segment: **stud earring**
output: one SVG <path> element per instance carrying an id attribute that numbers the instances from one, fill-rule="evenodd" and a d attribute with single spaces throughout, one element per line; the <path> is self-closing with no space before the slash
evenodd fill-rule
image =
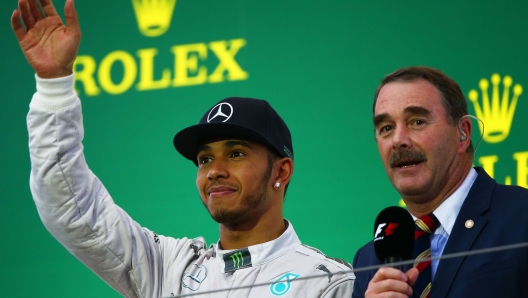
<path id="1" fill-rule="evenodd" d="M 278 182 L 277 181 L 274 185 L 274 187 L 278 189 L 279 187 L 280 189 L 281 184 Z"/>

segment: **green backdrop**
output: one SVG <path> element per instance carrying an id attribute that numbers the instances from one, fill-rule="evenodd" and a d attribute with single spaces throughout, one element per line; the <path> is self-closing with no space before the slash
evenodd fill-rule
<path id="1" fill-rule="evenodd" d="M 171 139 L 178 130 L 196 123 L 211 104 L 229 96 L 243 96 L 267 99 L 287 122 L 292 132 L 295 151 L 295 172 L 286 198 L 285 217 L 291 220 L 302 241 L 330 255 L 352 261 L 355 250 L 372 237 L 374 217 L 386 206 L 398 204 L 400 199 L 387 179 L 375 145 L 371 121 L 373 92 L 384 75 L 400 67 L 412 65 L 426 65 L 441 69 L 457 81 L 466 95 L 475 89 L 489 133 L 477 149 L 475 165 L 483 165 L 499 181 L 528 187 L 528 140 L 526 131 L 528 112 L 528 94 L 514 95 L 515 85 L 528 87 L 527 3 L 516 1 L 318 1 L 312 0 L 230 1 L 178 0 L 165 29 L 147 22 L 164 20 L 162 13 L 149 18 L 139 0 L 136 15 L 132 1 L 76 0 L 84 36 L 76 68 L 79 80 L 76 87 L 83 101 L 86 156 L 91 168 L 105 184 L 116 202 L 141 224 L 163 235 L 195 237 L 201 235 L 210 243 L 218 240 L 218 227 L 200 203 L 194 180 L 197 168 L 174 150 Z M 10 29 L 9 19 L 17 1 L 0 1 L 2 57 L 0 76 L 1 104 L 0 188 L 1 192 L 0 224 L 2 228 L 0 264 L 0 297 L 119 297 L 116 293 L 59 245 L 41 224 L 29 191 L 29 161 L 25 120 L 30 99 L 35 90 L 32 70 L 27 64 Z M 492 83 L 488 91 L 492 104 L 486 109 L 479 83 L 484 78 L 489 81 L 494 72 L 501 76 L 497 89 L 502 102 L 503 77 L 509 75 L 512 79 L 506 106 L 493 105 Z M 471 115 L 479 112 L 468 98 Z M 471 139 L 477 144 L 480 131 L 476 129 Z M 61 12 L 64 0 L 54 1 Z M 151 28 L 140 30 L 140 20 Z"/>

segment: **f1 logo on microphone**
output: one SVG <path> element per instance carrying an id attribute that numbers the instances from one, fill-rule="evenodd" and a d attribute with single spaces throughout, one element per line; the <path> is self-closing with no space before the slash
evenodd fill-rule
<path id="1" fill-rule="evenodd" d="M 378 225 L 378 226 L 374 236 L 374 241 L 380 240 L 384 239 L 385 236 L 391 236 L 399 225 L 399 223 L 382 223 Z"/>

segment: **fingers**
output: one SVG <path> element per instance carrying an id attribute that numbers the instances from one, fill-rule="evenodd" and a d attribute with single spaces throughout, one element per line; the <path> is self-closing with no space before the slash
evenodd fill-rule
<path id="1" fill-rule="evenodd" d="M 381 281 L 387 279 L 393 279 L 402 281 L 407 282 L 408 276 L 401 271 L 393 268 L 387 267 L 381 267 L 374 276 L 371 281 L 376 282 Z"/>
<path id="2" fill-rule="evenodd" d="M 66 24 L 68 28 L 78 32 L 80 32 L 80 28 L 78 20 L 78 15 L 76 9 L 75 9 L 73 0 L 67 0 L 65 4 L 65 14 Z"/>
<path id="3" fill-rule="evenodd" d="M 24 33 L 32 29 L 38 21 L 42 20 L 49 16 L 59 16 L 51 0 L 40 0 L 42 8 L 39 5 L 39 0 L 19 0 L 18 5 L 18 9 L 12 14 L 11 22 L 13 30 L 18 39 L 24 36 Z M 67 0 L 66 6 L 70 3 L 70 8 L 69 10 L 74 12 L 69 14 L 71 16 L 70 20 L 78 30 L 77 14 L 73 6 L 73 1 Z M 22 24 L 20 21 L 22 18 Z"/>
<path id="4" fill-rule="evenodd" d="M 12 15 L 11 19 L 11 23 L 12 29 L 15 34 L 18 41 L 21 41 L 26 33 L 26 32 L 22 25 L 20 21 L 20 12 L 17 10 L 15 10 Z"/>
<path id="5" fill-rule="evenodd" d="M 37 23 L 40 20 L 44 19 L 44 16 L 38 2 L 38 0 L 29 0 L 29 8 L 31 12 L 31 14 Z"/>
<path id="6" fill-rule="evenodd" d="M 45 14 L 47 15 L 45 16 L 57 16 L 58 14 L 51 0 L 42 0 L 40 1 Z"/>
<path id="7" fill-rule="evenodd" d="M 26 0 L 20 0 L 18 4 L 18 9 L 20 13 L 23 22 L 25 26 L 27 31 L 34 27 L 35 23 L 36 23 L 35 20 L 30 11 L 29 5 Z"/>
<path id="8" fill-rule="evenodd" d="M 369 283 L 368 288 L 365 294 L 365 297 L 407 297 L 412 294 L 412 288 L 409 284 L 409 277 L 405 274 L 399 270 L 393 268 L 383 267 L 385 268 L 380 268 Z M 413 271 L 410 276 L 414 278 Z"/>

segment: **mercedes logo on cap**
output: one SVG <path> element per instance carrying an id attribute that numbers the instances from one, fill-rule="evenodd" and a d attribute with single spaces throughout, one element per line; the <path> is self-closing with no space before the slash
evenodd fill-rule
<path id="1" fill-rule="evenodd" d="M 226 122 L 232 116 L 233 112 L 233 108 L 229 103 L 223 102 L 222 102 L 213 107 L 210 111 L 208 115 L 207 120 L 208 123 L 212 121 L 213 119 L 218 118 L 220 119 L 218 120 L 224 119 L 220 122 Z"/>

